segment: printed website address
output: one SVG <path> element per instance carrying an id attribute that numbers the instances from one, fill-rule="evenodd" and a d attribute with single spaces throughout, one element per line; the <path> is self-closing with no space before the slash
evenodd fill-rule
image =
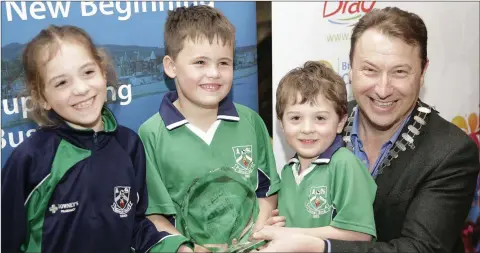
<path id="1" fill-rule="evenodd" d="M 343 41 L 350 40 L 351 36 L 351 33 L 334 33 L 332 34 L 328 34 L 326 37 L 327 42 L 338 42 Z"/>

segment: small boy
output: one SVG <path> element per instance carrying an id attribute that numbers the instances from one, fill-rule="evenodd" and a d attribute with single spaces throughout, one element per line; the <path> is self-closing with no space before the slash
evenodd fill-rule
<path id="1" fill-rule="evenodd" d="M 165 26 L 165 49 L 166 55 L 163 60 L 164 70 L 167 75 L 175 80 L 176 90 L 165 94 L 158 112 L 140 126 L 139 133 L 145 146 L 147 157 L 147 182 L 149 194 L 149 206 L 146 213 L 158 228 L 173 234 L 180 233 L 187 235 L 183 228 L 180 208 L 189 187 L 195 179 L 215 169 L 226 166 L 237 172 L 236 176 L 244 178 L 255 192 L 258 199 L 259 211 L 254 230 L 261 228 L 277 204 L 277 197 L 280 181 L 277 172 L 269 136 L 265 125 L 258 114 L 246 107 L 232 102 L 227 96 L 232 86 L 235 42 L 235 28 L 221 12 L 209 6 L 189 6 L 170 11 Z M 216 213 L 204 213 L 203 217 L 215 217 Z M 232 229 L 227 224 L 225 230 Z M 160 215 L 169 215 L 168 219 Z"/>
<path id="2" fill-rule="evenodd" d="M 277 115 L 288 143 L 297 154 L 283 168 L 281 175 L 281 186 L 278 196 L 278 207 L 280 216 L 286 220 L 285 227 L 278 227 L 286 233 L 298 232 L 326 239 L 359 240 L 369 241 L 376 237 L 373 209 L 373 203 L 376 191 L 376 185 L 364 164 L 352 153 L 346 148 L 340 135 L 347 119 L 347 94 L 344 80 L 332 70 L 319 62 L 307 61 L 303 67 L 294 69 L 281 79 L 276 95 L 277 100 L 276 109 Z"/>

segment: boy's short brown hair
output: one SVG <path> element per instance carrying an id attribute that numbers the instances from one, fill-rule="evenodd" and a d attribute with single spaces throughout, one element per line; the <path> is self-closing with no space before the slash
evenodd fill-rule
<path id="1" fill-rule="evenodd" d="M 199 6 L 180 7 L 172 11 L 169 11 L 164 30 L 165 54 L 175 59 L 176 57 L 183 48 L 185 39 L 190 39 L 195 42 L 199 39 L 203 38 L 207 38 L 212 45 L 215 35 L 224 45 L 228 43 L 228 44 L 235 48 L 235 28 L 225 16 L 221 12 L 214 8 L 207 5 L 197 5 Z"/>
<path id="2" fill-rule="evenodd" d="M 288 104 L 303 104 L 308 102 L 314 105 L 319 94 L 323 95 L 327 100 L 331 101 L 337 114 L 341 118 L 347 114 L 347 95 L 346 86 L 344 80 L 336 73 L 332 69 L 321 63 L 316 61 L 307 61 L 302 67 L 296 68 L 290 71 L 281 79 L 276 92 L 276 111 L 278 120 L 282 120 L 285 109 Z M 298 96 L 299 94 L 302 100 L 298 101 Z"/>

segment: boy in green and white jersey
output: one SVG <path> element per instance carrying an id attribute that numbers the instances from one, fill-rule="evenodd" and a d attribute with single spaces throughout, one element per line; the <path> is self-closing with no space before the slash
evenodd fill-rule
<path id="1" fill-rule="evenodd" d="M 281 175 L 281 187 L 279 192 L 278 203 L 279 215 L 285 217 L 285 227 L 277 227 L 286 233 L 299 232 L 326 239 L 361 240 L 373 240 L 376 236 L 376 232 L 373 211 L 373 203 L 376 191 L 376 184 L 365 166 L 354 154 L 344 147 L 344 143 L 340 134 L 347 119 L 347 96 L 344 80 L 332 70 L 319 62 L 306 62 L 302 68 L 297 68 L 289 72 L 280 82 L 277 92 L 277 115 L 288 143 L 297 154 L 284 166 Z"/>

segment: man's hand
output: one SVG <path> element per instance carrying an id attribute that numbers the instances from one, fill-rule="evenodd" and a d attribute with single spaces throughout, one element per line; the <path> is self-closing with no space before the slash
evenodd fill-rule
<path id="1" fill-rule="evenodd" d="M 302 234 L 296 233 L 290 233 L 285 229 L 273 226 L 265 226 L 263 229 L 255 233 L 253 236 L 254 239 L 262 240 L 266 240 L 270 241 L 266 247 L 258 251 L 260 252 L 323 252 L 324 250 L 325 244 L 323 240 L 318 238 Z"/>

